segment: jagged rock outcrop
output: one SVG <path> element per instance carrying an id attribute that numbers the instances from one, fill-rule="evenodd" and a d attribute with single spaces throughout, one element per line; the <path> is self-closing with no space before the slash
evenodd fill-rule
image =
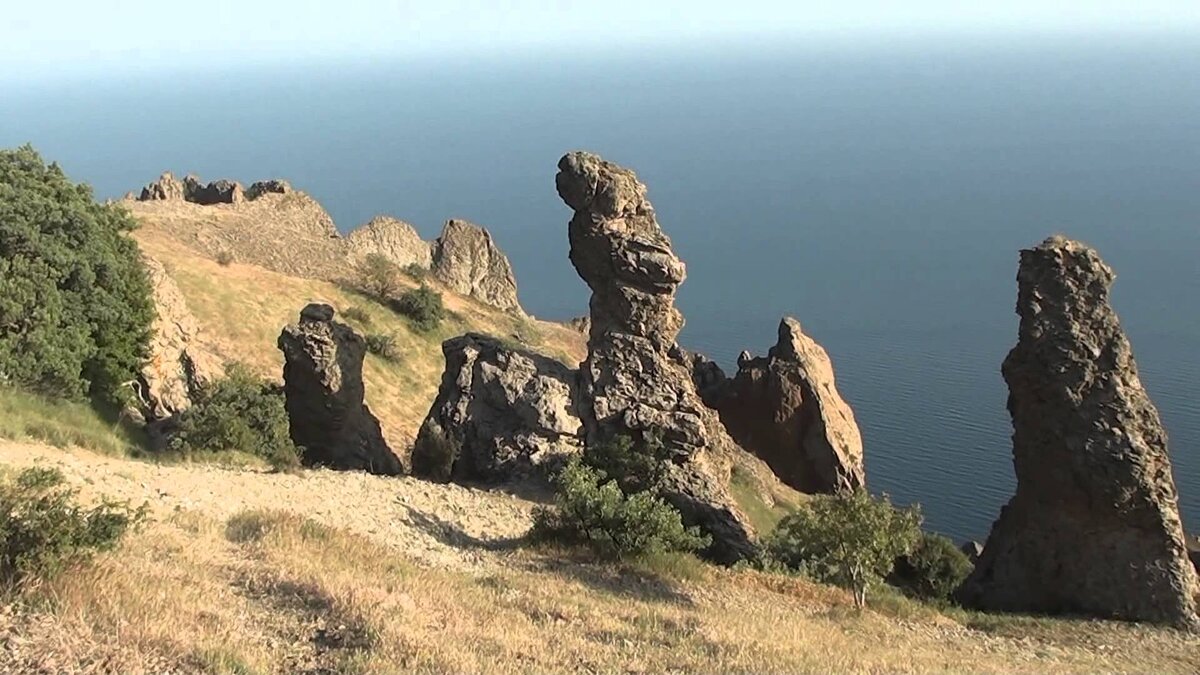
<path id="1" fill-rule="evenodd" d="M 149 257 L 142 257 L 151 284 L 156 317 L 152 325 L 153 334 L 149 346 L 149 355 L 139 374 L 137 381 L 138 412 L 146 424 L 153 444 L 162 445 L 176 415 L 191 407 L 201 386 L 223 376 L 222 360 L 201 344 L 199 324 L 187 307 L 184 297 L 161 263 Z"/>
<path id="2" fill-rule="evenodd" d="M 727 376 L 717 363 L 701 353 L 689 351 L 676 344 L 670 353 L 672 357 L 689 371 L 694 385 L 703 402 L 707 407 L 714 408 L 728 380 Z"/>
<path id="3" fill-rule="evenodd" d="M 292 191 L 292 187 L 287 181 L 278 179 L 269 179 L 254 182 L 245 191 L 245 197 L 249 200 L 254 200 L 266 194 L 287 194 Z"/>
<path id="4" fill-rule="evenodd" d="M 450 289 L 460 294 L 475 298 L 485 303 L 501 309 L 520 312 L 516 282 L 510 262 L 495 244 L 491 235 L 486 229 L 462 220 L 448 220 L 441 234 L 431 245 L 431 260 L 433 275 Z"/>
<path id="5" fill-rule="evenodd" d="M 365 404 L 362 368 L 366 350 L 365 340 L 348 326 L 334 320 L 334 308 L 324 304 L 310 304 L 301 311 L 299 323 L 285 327 L 278 340 L 278 346 L 284 354 L 284 388 L 292 441 L 304 449 L 304 463 L 340 469 L 355 469 L 377 474 L 394 475 L 402 473 L 403 467 L 385 441 L 378 421 Z"/>
<path id="6" fill-rule="evenodd" d="M 804 333 L 796 319 L 785 317 L 778 326 L 778 340 L 765 357 L 753 358 L 746 351 L 738 358 L 739 372 L 725 383 L 708 385 L 706 401 L 719 411 L 721 420 L 735 441 L 743 448 L 764 460 L 784 483 L 804 493 L 835 493 L 852 491 L 865 485 L 862 438 L 852 410 L 837 390 L 832 363 L 824 349 Z"/>
<path id="7" fill-rule="evenodd" d="M 142 190 L 138 199 L 142 201 L 169 200 L 182 200 L 186 198 L 185 188 L 183 182 L 177 179 L 169 172 L 164 172 L 157 180 L 145 186 Z"/>
<path id="8" fill-rule="evenodd" d="M 226 204 L 241 204 L 245 199 L 242 186 L 237 182 L 224 179 L 209 182 L 206 186 L 193 188 L 188 196 L 188 200 L 201 205 Z"/>
<path id="9" fill-rule="evenodd" d="M 429 269 L 432 264 L 432 252 L 430 243 L 423 241 L 412 225 L 389 216 L 377 216 L 367 223 L 351 232 L 345 239 L 351 259 L 358 260 L 370 254 L 381 254 L 401 267 L 414 264 L 424 269 Z"/>
<path id="10" fill-rule="evenodd" d="M 994 525 L 976 568 L 959 591 L 959 599 L 970 606 L 994 610 L 1080 613 L 1197 628 L 1197 572 L 1188 560 L 1164 430 L 1157 411 L 1140 382 L 1130 344 L 1108 299 L 1115 275 L 1093 248 L 1054 236 L 1035 248 L 1021 251 L 1016 310 L 1020 317 L 1019 340 L 1004 361 L 1002 371 L 1009 388 L 1008 408 L 1013 420 L 1013 454 L 1018 489 Z"/>
<path id="11" fill-rule="evenodd" d="M 685 267 L 657 222 L 645 188 L 633 172 L 588 153 L 575 152 L 561 158 L 555 184 L 560 196 L 575 213 L 569 224 L 570 260 L 591 290 L 589 353 L 580 370 L 578 408 L 589 446 L 622 434 L 636 439 L 658 432 L 673 457 L 668 469 L 669 486 L 662 495 L 682 513 L 686 522 L 699 525 L 713 536 L 712 557 L 734 561 L 753 552 L 754 532 L 745 515 L 738 509 L 728 491 L 728 462 L 732 452 L 739 452 L 713 412 L 702 403 L 688 370 L 672 353 L 684 319 L 674 305 L 675 291 L 685 277 Z"/>
<path id="12" fill-rule="evenodd" d="M 527 351 L 512 349 L 493 337 L 470 333 L 444 341 L 442 348 L 447 363 L 438 394 L 418 434 L 411 460 L 413 474 L 436 480 L 501 482 L 537 476 L 543 478 L 569 455 L 580 452 L 582 445 L 579 436 L 581 423 L 575 411 L 576 373 L 558 361 Z"/>

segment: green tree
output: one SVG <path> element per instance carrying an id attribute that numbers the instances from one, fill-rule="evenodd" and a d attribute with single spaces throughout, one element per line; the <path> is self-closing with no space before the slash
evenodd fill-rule
<path id="1" fill-rule="evenodd" d="M 905 594 L 924 600 L 947 600 L 972 570 L 973 565 L 966 555 L 948 538 L 937 534 L 923 534 L 911 552 L 899 558 L 888 581 L 902 590 Z"/>
<path id="2" fill-rule="evenodd" d="M 409 318 L 414 327 L 419 330 L 427 332 L 436 329 L 444 318 L 445 310 L 441 294 L 422 284 L 419 288 L 409 290 L 392 302 L 393 309 Z"/>
<path id="3" fill-rule="evenodd" d="M 120 206 L 97 204 L 88 185 L 72 183 L 56 164 L 47 165 L 30 146 L 0 152 L 0 382 L 18 386 L 44 395 L 78 399 L 89 394 L 108 403 L 121 403 L 130 395 L 126 383 L 132 381 L 146 355 L 154 312 L 150 286 L 135 243 L 127 234 L 136 226 L 130 215 Z"/>
<path id="4" fill-rule="evenodd" d="M 256 377 L 240 364 L 229 364 L 226 368 L 226 376 L 204 387 L 194 405 L 182 414 L 178 431 L 171 439 L 170 449 L 188 455 L 227 451 L 243 452 L 262 458 L 277 469 L 285 470 L 298 467 L 300 454 L 290 437 L 290 428 L 283 395 L 272 385 Z"/>
<path id="5" fill-rule="evenodd" d="M 358 278 L 358 284 L 362 290 L 382 300 L 389 300 L 398 288 L 397 278 L 400 272 L 400 267 L 388 257 L 379 253 L 369 253 L 359 262 L 357 270 Z"/>
<path id="6" fill-rule="evenodd" d="M 804 572 L 819 580 L 847 587 L 853 591 L 856 605 L 864 607 L 870 586 L 880 583 L 892 572 L 896 559 L 911 552 L 920 537 L 921 514 L 918 508 L 895 509 L 885 495 L 877 500 L 863 489 L 847 494 L 814 498 L 809 506 L 785 517 L 770 535 L 766 546 L 769 559 L 790 569 Z"/>

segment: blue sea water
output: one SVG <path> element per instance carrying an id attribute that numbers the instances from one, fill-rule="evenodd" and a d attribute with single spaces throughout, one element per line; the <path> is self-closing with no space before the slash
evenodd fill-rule
<path id="1" fill-rule="evenodd" d="M 1001 360 L 1016 339 L 1015 276 L 1018 250 L 1057 232 L 1093 243 L 1118 273 L 1113 299 L 1133 343 L 1142 376 L 1168 428 L 1186 526 L 1200 531 L 1200 105 L 1200 40 L 1115 38 L 819 46 L 751 45 L 719 51 L 554 54 L 513 60 L 329 64 L 215 73 L 184 69 L 175 75 L 0 87 L 0 147 L 29 142 L 108 198 L 136 188 L 167 170 L 243 180 L 283 176 L 321 201 L 345 231 L 382 212 L 410 221 L 429 239 L 450 216 L 487 225 L 514 262 L 524 306 L 538 317 L 560 319 L 586 313 L 587 290 L 567 262 L 567 210 L 553 191 L 555 162 L 570 149 L 590 149 L 638 171 L 689 273 L 677 300 L 688 321 L 680 341 L 730 367 L 739 350 L 766 351 L 781 315 L 794 315 L 833 356 L 841 391 L 854 407 L 865 437 L 869 485 L 903 503 L 921 502 L 930 527 L 959 538 L 983 538 L 1014 486 Z"/>

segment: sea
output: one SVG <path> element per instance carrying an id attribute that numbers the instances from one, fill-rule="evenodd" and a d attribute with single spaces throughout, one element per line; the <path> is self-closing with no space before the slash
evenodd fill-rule
<path id="1" fill-rule="evenodd" d="M 1118 274 L 1112 299 L 1133 344 L 1141 374 L 1169 432 L 1171 455 L 1186 527 L 1200 532 L 1200 42 L 1199 36 L 1032 35 L 1002 38 L 757 43 L 566 49 L 525 54 L 321 61 L 216 68 L 199 62 L 151 73 L 109 72 L 83 78 L 0 84 L 0 147 L 29 143 L 106 199 L 139 188 L 164 170 L 244 181 L 280 176 L 319 199 L 344 232 L 383 212 L 411 222 L 430 239 L 448 218 L 464 218 L 488 227 L 515 267 L 522 305 L 540 319 L 565 319 L 586 313 L 588 292 L 567 261 L 569 211 L 554 192 L 555 164 L 566 151 L 585 148 L 637 171 L 688 273 L 677 300 L 688 322 L 679 340 L 732 370 L 739 351 L 766 352 L 782 315 L 794 316 L 833 358 L 839 389 L 853 407 L 864 436 L 869 488 L 903 504 L 920 503 L 929 528 L 959 539 L 983 539 L 1015 487 L 1002 360 L 1016 340 L 1015 281 L 1019 250 L 1058 232 L 1093 244 Z"/>

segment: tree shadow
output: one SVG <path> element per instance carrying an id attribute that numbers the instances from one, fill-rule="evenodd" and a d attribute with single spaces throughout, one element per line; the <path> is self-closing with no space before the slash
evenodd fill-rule
<path id="1" fill-rule="evenodd" d="M 576 551 L 567 553 L 557 552 L 553 555 L 543 555 L 521 561 L 519 565 L 527 572 L 550 574 L 579 583 L 592 590 L 619 597 L 645 601 L 667 603 L 691 607 L 695 603 L 678 582 L 648 570 L 638 569 L 624 562 L 617 560 L 598 562 L 588 554 Z"/>
<path id="2" fill-rule="evenodd" d="M 482 538 L 469 534 L 456 524 L 418 510 L 405 504 L 409 521 L 419 529 L 445 545 L 461 549 L 474 549 L 496 551 L 515 550 L 528 541 L 528 534 L 512 537 Z"/>

